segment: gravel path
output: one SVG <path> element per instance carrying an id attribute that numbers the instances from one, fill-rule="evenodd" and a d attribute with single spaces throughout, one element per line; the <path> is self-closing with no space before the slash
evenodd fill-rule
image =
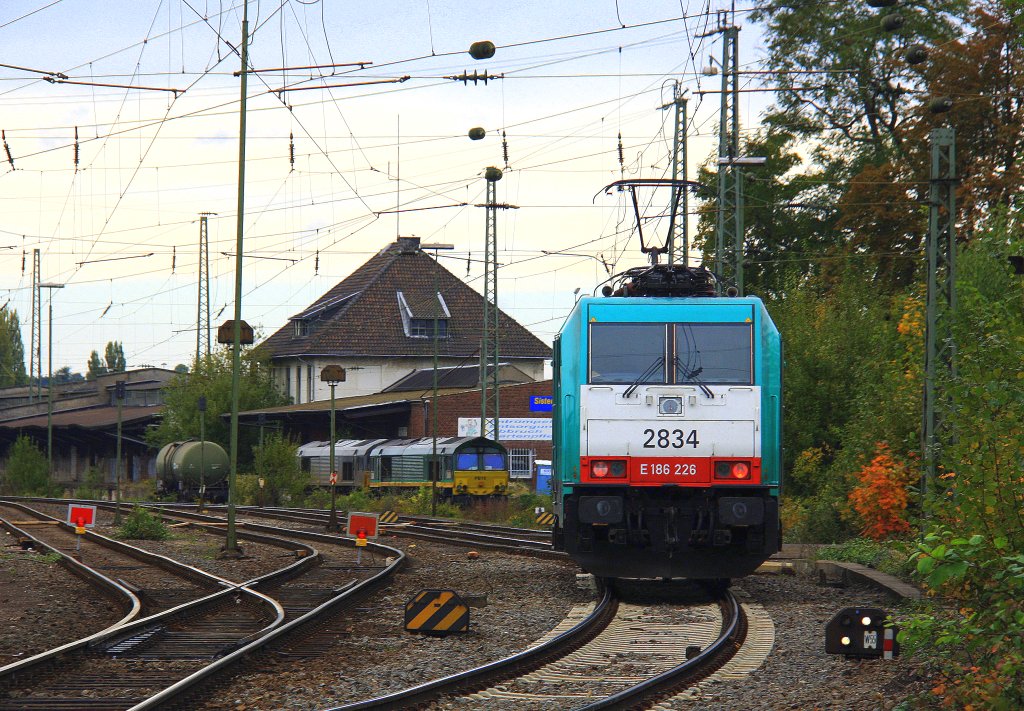
<path id="1" fill-rule="evenodd" d="M 466 548 L 411 542 L 395 537 L 385 537 L 382 542 L 405 550 L 413 560 L 389 587 L 378 592 L 376 598 L 329 624 L 337 635 L 323 654 L 313 658 L 290 658 L 280 655 L 262 660 L 263 672 L 218 685 L 201 710 L 228 709 L 239 711 L 318 709 L 392 692 L 513 654 L 528 645 L 558 623 L 573 605 L 589 600 L 592 594 L 575 587 L 575 568 L 567 563 L 485 551 L 476 559 L 469 559 Z M 470 632 L 441 638 L 409 633 L 404 631 L 404 606 L 418 591 L 430 588 L 449 588 L 461 593 L 487 594 L 487 607 L 470 609 Z M 301 644 L 288 654 L 301 653 Z"/>
<path id="2" fill-rule="evenodd" d="M 740 600 L 761 603 L 775 624 L 775 645 L 765 664 L 745 679 L 707 684 L 696 701 L 671 704 L 672 710 L 735 711 L 739 709 L 826 709 L 830 711 L 861 711 L 893 708 L 909 696 L 923 691 L 927 686 L 903 656 L 890 661 L 875 660 L 849 661 L 838 655 L 827 655 L 824 651 L 824 626 L 843 607 L 867 605 L 894 612 L 893 602 L 873 589 L 864 587 L 835 588 L 819 586 L 811 577 L 755 575 L 738 582 L 736 587 L 750 594 Z"/>

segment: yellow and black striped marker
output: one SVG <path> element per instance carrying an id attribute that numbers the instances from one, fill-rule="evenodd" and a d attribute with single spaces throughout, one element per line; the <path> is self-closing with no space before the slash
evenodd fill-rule
<path id="1" fill-rule="evenodd" d="M 469 631 L 469 607 L 454 590 L 437 590 L 423 590 L 407 603 L 405 611 L 405 627 L 406 631 L 440 634 Z"/>
<path id="2" fill-rule="evenodd" d="M 542 512 L 536 516 L 535 520 L 537 524 L 542 525 L 553 525 L 556 519 L 555 514 L 550 512 Z"/>
<path id="3" fill-rule="evenodd" d="M 378 519 L 381 524 L 385 524 L 396 523 L 399 517 L 398 513 L 395 511 L 385 511 L 380 513 Z"/>

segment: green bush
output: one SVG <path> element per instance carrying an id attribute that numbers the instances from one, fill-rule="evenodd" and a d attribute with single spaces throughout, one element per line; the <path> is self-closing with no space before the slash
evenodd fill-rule
<path id="1" fill-rule="evenodd" d="M 58 496 L 62 487 L 51 482 L 48 473 L 49 467 L 46 455 L 26 436 L 20 434 L 8 451 L 8 459 L 0 486 L 0 491 L 7 494 L 30 496 Z"/>
<path id="2" fill-rule="evenodd" d="M 104 471 L 98 467 L 93 466 L 87 469 L 81 482 L 74 490 L 74 497 L 84 499 L 96 499 L 105 498 L 106 494 L 106 485 Z"/>
<path id="3" fill-rule="evenodd" d="M 117 534 L 119 538 L 134 540 L 165 540 L 170 537 L 170 533 L 160 517 L 152 515 L 147 509 L 140 507 L 135 507 L 121 526 Z"/>
<path id="4" fill-rule="evenodd" d="M 265 438 L 263 445 L 254 448 L 254 467 L 258 477 L 264 478 L 264 486 L 262 492 L 262 504 L 269 506 L 276 506 L 286 504 L 293 505 L 303 497 L 306 489 L 311 483 L 310 473 L 301 471 L 299 461 L 295 454 L 298 443 L 287 438 L 278 433 L 272 433 Z M 257 496 L 261 495 L 257 488 Z"/>

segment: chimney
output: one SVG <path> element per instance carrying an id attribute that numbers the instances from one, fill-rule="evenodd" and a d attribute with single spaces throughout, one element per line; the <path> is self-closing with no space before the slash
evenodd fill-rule
<path id="1" fill-rule="evenodd" d="M 415 254 L 420 249 L 420 238 L 415 236 L 403 237 L 399 236 L 397 239 L 397 243 L 401 254 Z"/>

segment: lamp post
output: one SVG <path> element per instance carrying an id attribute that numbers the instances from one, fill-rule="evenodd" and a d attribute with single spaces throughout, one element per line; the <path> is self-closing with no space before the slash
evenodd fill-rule
<path id="1" fill-rule="evenodd" d="M 326 529 L 333 532 L 339 531 L 336 502 L 336 491 L 337 473 L 335 469 L 335 388 L 339 382 L 345 382 L 345 370 L 339 365 L 328 365 L 323 368 L 320 375 L 321 381 L 327 383 L 330 388 L 330 428 L 329 461 L 331 492 L 331 507 Z"/>
<path id="2" fill-rule="evenodd" d="M 49 298 L 48 313 L 48 383 L 47 435 L 48 476 L 52 480 L 53 474 L 52 425 L 53 397 L 52 347 L 52 324 L 53 318 L 52 307 L 52 289 L 62 289 L 65 285 L 61 283 L 49 282 L 39 283 L 39 288 L 51 289 Z"/>

